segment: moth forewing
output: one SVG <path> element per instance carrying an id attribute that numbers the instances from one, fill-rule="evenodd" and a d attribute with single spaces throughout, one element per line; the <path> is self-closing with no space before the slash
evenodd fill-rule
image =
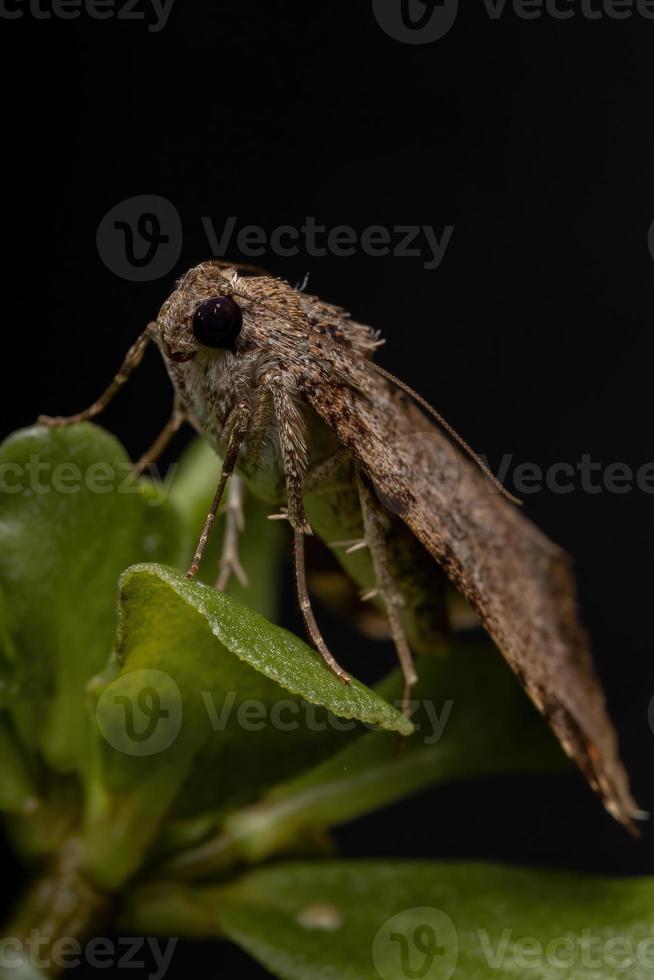
<path id="1" fill-rule="evenodd" d="M 326 389 L 309 393 L 311 406 L 337 433 L 340 440 L 374 484 L 381 498 L 396 512 L 440 564 L 457 588 L 468 598 L 486 628 L 570 756 L 576 762 L 613 816 L 630 828 L 641 813 L 630 793 L 627 776 L 618 755 L 617 740 L 594 669 L 586 635 L 579 622 L 574 579 L 567 556 L 491 486 L 483 474 L 453 448 L 450 442 L 433 426 L 427 434 L 423 415 L 381 380 L 374 398 L 364 398 L 351 389 L 341 394 L 345 407 L 335 404 L 334 393 Z M 452 454 L 459 456 L 453 472 Z"/>
<path id="2" fill-rule="evenodd" d="M 423 566 L 428 552 L 467 599 L 567 751 L 614 816 L 631 829 L 639 811 L 633 799 L 576 607 L 575 588 L 567 557 L 497 492 L 499 486 L 480 459 L 475 467 L 452 442 L 474 457 L 466 443 L 442 419 L 448 438 L 413 404 L 403 383 L 375 368 L 370 359 L 381 342 L 376 332 L 351 320 L 344 311 L 267 276 L 248 278 L 222 263 L 207 262 L 189 271 L 163 306 L 156 321 L 131 349 L 115 381 L 90 409 L 70 419 L 43 419 L 49 424 L 67 424 L 96 416 L 139 362 L 149 336 L 157 342 L 176 390 L 179 406 L 153 449 L 163 444 L 179 422 L 181 412 L 213 444 L 223 461 L 218 488 L 190 573 L 194 574 L 229 476 L 237 470 L 251 491 L 276 506 L 286 502 L 286 516 L 293 527 L 299 599 L 311 637 L 330 667 L 346 679 L 326 647 L 311 611 L 304 575 L 305 496 L 330 545 L 343 537 L 348 547 L 365 553 L 348 569 L 363 579 L 375 575 L 375 588 L 386 608 L 409 694 L 414 677 L 406 637 L 428 621 L 417 613 L 432 599 L 436 611 L 431 624 L 436 635 L 443 620 L 440 571 L 431 576 L 408 571 Z M 234 565 L 234 527 L 228 536 Z M 440 419 L 427 403 L 415 396 L 426 411 Z"/>

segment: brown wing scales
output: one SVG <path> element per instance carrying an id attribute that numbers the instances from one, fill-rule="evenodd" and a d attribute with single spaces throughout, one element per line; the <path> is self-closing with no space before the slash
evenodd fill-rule
<path id="1" fill-rule="evenodd" d="M 532 524 L 519 510 L 503 499 L 488 481 L 410 401 L 380 378 L 376 380 L 372 399 L 347 386 L 330 389 L 330 383 L 306 387 L 305 399 L 335 432 L 368 476 L 387 507 L 399 514 L 478 612 L 482 622 L 569 754 L 601 797 L 608 811 L 632 831 L 639 810 L 629 791 L 628 778 L 619 757 L 615 732 L 606 710 L 604 696 L 593 665 L 587 638 L 578 618 L 575 583 L 567 556 Z"/>

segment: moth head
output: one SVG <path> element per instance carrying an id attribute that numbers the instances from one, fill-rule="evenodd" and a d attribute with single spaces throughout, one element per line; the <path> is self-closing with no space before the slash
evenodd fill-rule
<path id="1" fill-rule="evenodd" d="M 244 310 L 248 305 L 247 295 L 240 290 L 239 283 L 243 282 L 236 269 L 217 262 L 206 262 L 190 270 L 180 281 L 172 294 L 163 305 L 157 319 L 157 330 L 164 353 L 173 361 L 182 362 L 191 360 L 203 351 L 209 356 L 214 352 L 225 351 L 235 353 L 239 348 L 244 330 Z"/>
<path id="2" fill-rule="evenodd" d="M 288 355 L 288 347 L 294 343 L 302 344 L 310 329 L 299 292 L 286 283 L 252 267 L 234 266 L 214 259 L 194 267 L 183 277 L 160 311 L 157 321 L 158 343 L 166 357 L 179 363 L 197 358 L 204 363 L 250 352 L 274 357 L 281 353 Z"/>

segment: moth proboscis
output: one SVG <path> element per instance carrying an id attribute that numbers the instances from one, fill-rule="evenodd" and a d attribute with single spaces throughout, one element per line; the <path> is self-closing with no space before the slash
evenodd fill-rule
<path id="1" fill-rule="evenodd" d="M 130 350 L 112 384 L 90 408 L 68 418 L 39 418 L 48 426 L 67 425 L 96 417 L 139 364 L 149 340 L 158 345 L 176 392 L 172 419 L 137 465 L 142 470 L 154 461 L 183 422 L 188 420 L 215 448 L 222 461 L 218 487 L 188 575 L 195 576 L 228 479 L 233 475 L 220 579 L 223 588 L 231 572 L 244 576 L 238 560 L 238 537 L 243 487 L 283 510 L 293 532 L 298 597 L 309 635 L 329 667 L 346 683 L 349 679 L 324 642 L 311 608 L 305 577 L 304 537 L 311 532 L 304 503 L 314 499 L 318 523 L 346 525 L 344 563 L 363 553 L 375 580 L 373 592 L 383 604 L 404 676 L 406 702 L 416 679 L 410 645 L 427 648 L 438 631 L 443 606 L 438 566 L 469 601 L 531 698 L 613 816 L 631 830 L 642 815 L 632 797 L 585 634 L 578 619 L 574 581 L 567 556 L 513 506 L 472 451 L 424 400 L 371 361 L 381 342 L 378 333 L 352 320 L 345 311 L 267 275 L 244 275 L 226 262 L 208 261 L 189 271 Z M 436 427 L 424 411 L 435 415 Z"/>

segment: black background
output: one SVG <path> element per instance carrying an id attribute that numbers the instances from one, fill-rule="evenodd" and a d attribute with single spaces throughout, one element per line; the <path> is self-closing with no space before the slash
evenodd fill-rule
<path id="1" fill-rule="evenodd" d="M 481 1 L 466 4 L 448 36 L 424 46 L 401 44 L 382 32 L 367 1 L 322 4 L 177 2 L 165 30 L 151 34 L 142 22 L 22 19 L 2 22 L 4 114 L 4 237 L 10 253 L 3 299 L 3 426 L 6 431 L 32 422 L 38 411 L 67 414 L 89 403 L 109 379 L 130 342 L 158 309 L 178 274 L 210 254 L 200 218 L 209 215 L 219 229 L 228 216 L 272 230 L 277 224 L 301 224 L 308 214 L 327 225 L 452 224 L 455 230 L 441 267 L 426 272 L 421 258 L 264 256 L 261 263 L 294 283 L 310 272 L 310 289 L 381 329 L 388 342 L 378 359 L 428 397 L 497 467 L 504 453 L 545 468 L 556 462 L 623 462 L 635 469 L 654 458 L 651 434 L 650 344 L 654 267 L 647 234 L 654 217 L 652 112 L 654 20 L 519 19 L 508 8 L 500 20 L 490 20 Z M 553 778 L 507 778 L 429 792 L 340 830 L 343 853 L 362 856 L 477 857 L 615 873 L 654 873 L 653 831 L 636 843 L 608 817 L 576 774 Z M 636 488 L 624 494 L 584 492 L 578 483 L 570 495 L 545 491 L 525 497 L 526 512 L 575 557 L 583 610 L 639 804 L 654 809 L 648 704 L 654 693 L 651 617 L 652 496 Z M 175 204 L 185 230 L 180 260 L 169 276 L 135 284 L 111 273 L 96 250 L 96 228 L 107 211 L 126 197 L 161 194 Z M 154 352 L 103 420 L 137 455 L 165 420 L 172 395 Z M 169 977 L 181 976 L 214 947 L 179 947 Z M 236 950 L 223 950 L 220 965 L 241 976 L 266 975 Z M 338 638 L 340 627 L 322 610 L 325 632 Z M 364 647 L 362 657 L 378 657 L 376 646 Z M 299 626 L 289 601 L 289 623 Z"/>

